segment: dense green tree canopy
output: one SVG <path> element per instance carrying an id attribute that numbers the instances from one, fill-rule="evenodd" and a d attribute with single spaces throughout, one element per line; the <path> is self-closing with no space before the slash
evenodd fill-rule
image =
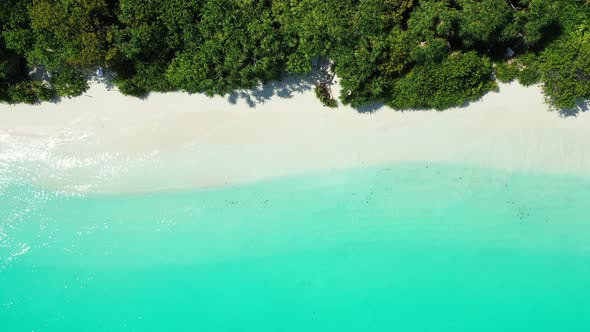
<path id="1" fill-rule="evenodd" d="M 495 80 L 510 81 L 516 79 L 524 85 L 541 84 L 548 103 L 557 108 L 570 108 L 590 96 L 590 3 L 585 0 L 145 0 L 4 0 L 0 4 L 0 102 L 34 102 L 58 97 L 79 95 L 89 87 L 87 81 L 100 67 L 123 93 L 142 96 L 152 91 L 184 91 L 223 95 L 239 89 L 247 89 L 292 73 L 309 73 L 317 59 L 329 60 L 342 88 L 341 102 L 355 106 L 380 101 L 399 109 L 416 108 L 444 109 L 471 101 L 496 88 Z M 324 100 L 330 100 L 325 81 L 316 88 Z"/>
<path id="2" fill-rule="evenodd" d="M 171 62 L 167 72 L 167 78 L 177 87 L 190 92 L 204 92 L 210 94 L 224 94 L 243 87 L 253 87 L 260 81 L 267 81 L 273 79 L 280 79 L 284 69 L 286 55 L 282 37 L 269 8 L 264 1 L 258 0 L 239 1 L 227 0 L 207 1 L 202 8 L 201 19 L 198 30 L 201 39 L 199 44 L 188 47 L 177 53 L 176 57 Z"/>
<path id="3" fill-rule="evenodd" d="M 392 107 L 400 109 L 413 108 L 429 108 L 442 109 L 463 104 L 478 98 L 484 93 L 495 88 L 495 83 L 488 78 L 492 76 L 492 67 L 489 59 L 479 57 L 474 51 L 466 53 L 453 52 L 436 66 L 426 65 L 420 65 L 415 67 L 406 75 L 396 81 L 393 87 L 392 97 L 389 103 Z"/>

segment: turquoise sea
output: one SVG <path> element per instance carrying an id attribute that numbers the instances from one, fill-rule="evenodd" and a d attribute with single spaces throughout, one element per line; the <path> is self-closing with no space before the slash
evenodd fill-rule
<path id="1" fill-rule="evenodd" d="M 395 166 L 334 171 L 272 180 L 251 184 L 203 190 L 158 192 L 141 194 L 90 194 L 76 195 L 37 188 L 20 179 L 5 177 L 0 184 L 0 332 L 27 331 L 325 331 L 590 331 L 590 179 L 583 177 L 512 172 L 455 165 L 405 164 Z"/>

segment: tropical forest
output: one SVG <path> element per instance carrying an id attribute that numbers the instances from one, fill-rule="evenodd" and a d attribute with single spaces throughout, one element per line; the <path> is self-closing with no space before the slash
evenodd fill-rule
<path id="1" fill-rule="evenodd" d="M 378 102 L 396 109 L 443 109 L 463 105 L 499 88 L 497 83 L 515 81 L 525 85 L 540 85 L 549 106 L 556 109 L 572 108 L 590 98 L 590 0 L 1 0 L 0 5 L 0 101 L 7 103 L 36 103 L 81 95 L 88 89 L 90 79 L 100 71 L 122 93 L 143 98 L 152 92 L 181 91 L 211 95 L 225 95 L 238 90 L 245 90 L 290 76 L 304 77 L 317 69 L 318 64 L 326 63 L 329 82 L 316 85 L 316 94 L 327 106 L 336 106 L 328 85 L 336 76 L 341 87 L 338 98 L 344 104 L 356 107 Z"/>

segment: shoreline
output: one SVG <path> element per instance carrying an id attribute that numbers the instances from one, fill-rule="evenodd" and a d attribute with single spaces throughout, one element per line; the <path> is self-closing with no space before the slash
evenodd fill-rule
<path id="1" fill-rule="evenodd" d="M 590 140 L 590 112 L 567 118 L 549 110 L 538 87 L 524 87 L 515 83 L 500 85 L 500 91 L 488 94 L 465 107 L 443 111 L 395 111 L 385 108 L 363 114 L 349 107 L 324 108 L 308 86 L 289 90 L 288 98 L 281 98 L 277 91 L 284 91 L 290 82 L 268 84 L 258 94 L 266 96 L 252 106 L 244 97 L 210 97 L 180 93 L 155 93 L 145 100 L 125 96 L 100 84 L 93 84 L 87 94 L 55 104 L 0 106 L 0 165 L 6 170 L 24 163 L 34 163 L 36 174 L 24 175 L 40 186 L 75 192 L 142 192 L 235 185 L 279 177 L 332 170 L 415 162 L 447 163 L 488 167 L 506 170 L 590 175 L 590 153 L 583 143 Z"/>

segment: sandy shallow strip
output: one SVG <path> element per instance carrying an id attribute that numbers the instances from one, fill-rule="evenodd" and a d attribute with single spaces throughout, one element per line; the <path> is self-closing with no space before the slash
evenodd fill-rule
<path id="1" fill-rule="evenodd" d="M 406 162 L 445 162 L 515 170 L 590 175 L 590 112 L 566 118 L 548 110 L 538 87 L 524 87 L 517 84 L 501 85 L 500 93 L 491 93 L 467 107 L 440 112 L 398 112 L 383 108 L 365 114 L 344 106 L 334 110 L 322 107 L 310 90 L 288 92 L 289 98 L 273 97 L 262 101 L 176 93 L 154 94 L 144 100 L 124 96 L 99 84 L 94 84 L 86 95 L 55 104 L 0 106 L 0 166 L 6 175 L 11 168 L 32 169 L 22 165 L 34 163 L 34 174 L 23 175 L 37 184 L 65 190 L 128 192 L 183 188 L 195 188 L 245 183 L 273 177 L 333 169 Z"/>

